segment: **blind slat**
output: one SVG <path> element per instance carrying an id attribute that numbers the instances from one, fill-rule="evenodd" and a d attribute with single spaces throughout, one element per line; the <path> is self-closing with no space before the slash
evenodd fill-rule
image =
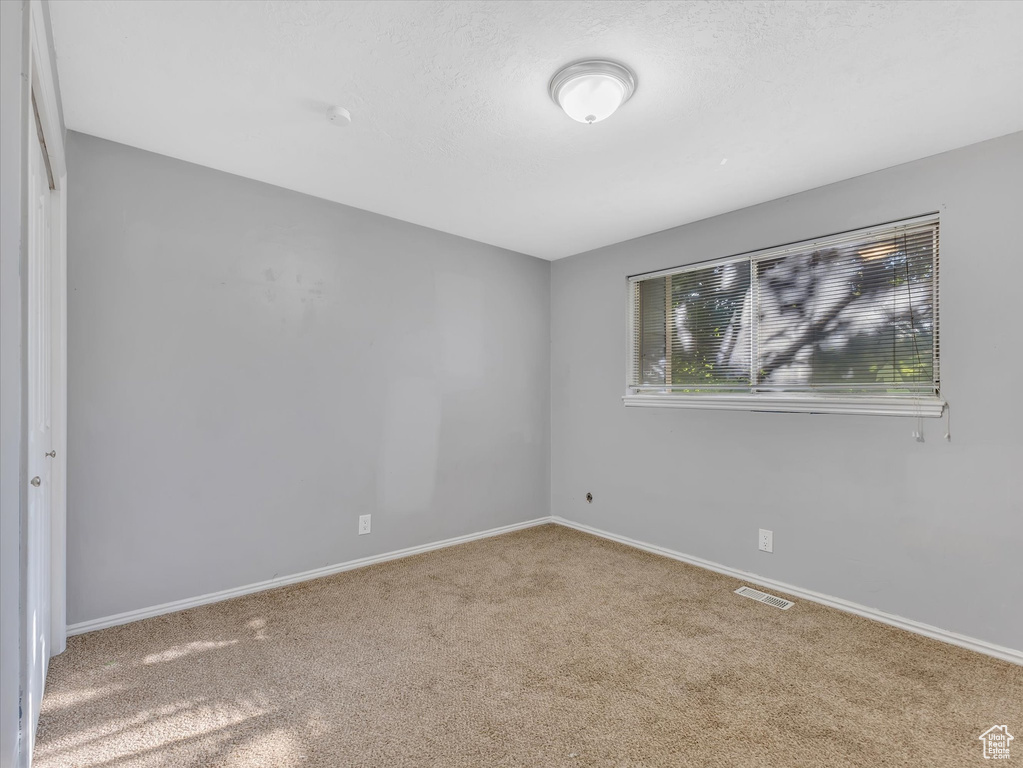
<path id="1" fill-rule="evenodd" d="M 632 387 L 643 391 L 699 392 L 809 391 L 903 395 L 937 391 L 937 318 L 938 220 L 911 220 L 704 265 L 694 265 L 634 280 Z"/>

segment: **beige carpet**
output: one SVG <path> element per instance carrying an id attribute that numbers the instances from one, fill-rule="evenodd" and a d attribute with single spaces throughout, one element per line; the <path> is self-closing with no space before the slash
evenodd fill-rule
<path id="1" fill-rule="evenodd" d="M 80 766 L 566 766 L 695 766 L 985 766 L 977 736 L 993 724 L 1007 724 L 1023 746 L 1023 669 L 804 601 L 784 612 L 732 594 L 739 581 L 559 527 L 545 526 L 74 638 L 65 654 L 52 660 L 39 730 L 37 768 Z"/>

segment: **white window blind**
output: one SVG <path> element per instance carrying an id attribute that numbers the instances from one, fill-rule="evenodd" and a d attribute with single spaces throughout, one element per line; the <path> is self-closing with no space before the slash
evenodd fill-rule
<path id="1" fill-rule="evenodd" d="M 626 404 L 904 414 L 940 416 L 938 352 L 938 216 L 926 216 L 797 244 L 630 278 L 631 353 Z"/>

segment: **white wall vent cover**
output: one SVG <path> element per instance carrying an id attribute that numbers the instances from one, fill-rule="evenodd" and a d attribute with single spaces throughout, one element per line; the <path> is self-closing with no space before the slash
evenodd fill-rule
<path id="1" fill-rule="evenodd" d="M 784 610 L 791 608 L 794 604 L 794 602 L 783 599 L 746 586 L 735 589 L 735 593 Z"/>

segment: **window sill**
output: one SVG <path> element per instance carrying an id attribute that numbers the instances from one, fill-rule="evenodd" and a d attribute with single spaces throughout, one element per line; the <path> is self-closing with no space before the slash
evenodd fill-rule
<path id="1" fill-rule="evenodd" d="M 860 415 L 880 415 L 936 418 L 941 416 L 946 403 L 937 396 L 922 396 L 918 398 L 901 398 L 874 396 L 824 396 L 764 393 L 760 394 L 692 394 L 688 395 L 646 394 L 626 394 L 623 398 L 624 406 L 720 410 L 733 410 L 788 413 L 834 413 Z"/>

